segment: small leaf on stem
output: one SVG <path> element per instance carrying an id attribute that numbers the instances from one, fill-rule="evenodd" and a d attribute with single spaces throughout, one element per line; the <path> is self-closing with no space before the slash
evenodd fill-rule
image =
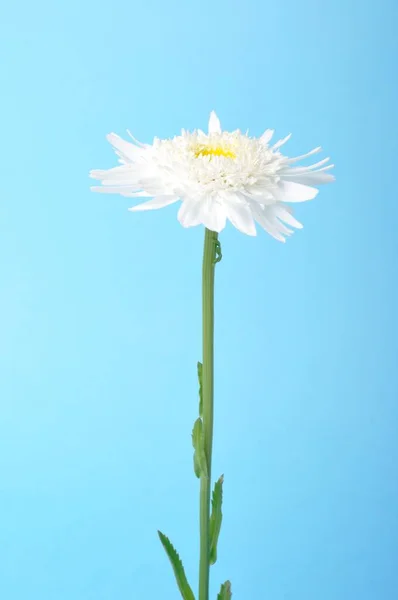
<path id="1" fill-rule="evenodd" d="M 231 589 L 231 585 L 230 581 L 226 581 L 225 583 L 221 585 L 220 593 L 218 594 L 217 599 L 218 600 L 230 600 L 232 595 Z"/>
<path id="2" fill-rule="evenodd" d="M 162 544 L 171 563 L 175 576 L 177 584 L 182 596 L 183 600 L 195 600 L 195 598 L 191 588 L 187 580 L 182 562 L 177 552 L 174 548 L 170 541 L 162 532 L 158 531 L 159 538 Z"/>
<path id="3" fill-rule="evenodd" d="M 202 475 L 206 477 L 208 476 L 207 462 L 205 454 L 204 444 L 204 440 L 203 423 L 200 417 L 195 421 L 192 433 L 192 442 L 194 449 L 194 470 L 197 477 L 200 478 Z"/>
<path id="4" fill-rule="evenodd" d="M 212 510 L 210 520 L 210 563 L 211 565 L 215 563 L 217 559 L 217 545 L 221 527 L 222 519 L 222 507 L 223 489 L 222 489 L 224 478 L 222 474 L 215 484 L 212 496 Z"/>

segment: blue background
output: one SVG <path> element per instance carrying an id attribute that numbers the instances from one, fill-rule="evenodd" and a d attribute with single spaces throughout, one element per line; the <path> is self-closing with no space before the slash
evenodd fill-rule
<path id="1" fill-rule="evenodd" d="M 159 528 L 169 535 L 181 554 L 193 588 L 197 586 L 198 526 L 198 484 L 192 472 L 191 426 L 197 415 L 196 361 L 200 358 L 202 228 L 184 230 L 176 220 L 177 206 L 150 213 L 129 214 L 130 199 L 90 193 L 88 171 L 117 165 L 104 134 L 130 129 L 140 141 L 176 135 L 182 129 L 206 128 L 209 111 L 215 108 L 225 129 L 239 128 L 259 136 L 268 126 L 277 130 L 277 139 L 293 131 L 286 153 L 301 154 L 321 143 L 336 164 L 337 183 L 322 188 L 316 201 L 295 207 L 305 227 L 283 246 L 263 232 L 252 240 L 229 226 L 221 236 L 224 257 L 216 273 L 216 405 L 214 475 L 225 474 L 224 521 L 217 564 L 212 570 L 212 599 L 225 579 L 232 579 L 234 599 L 311 600 L 394 600 L 398 597 L 397 286 L 395 265 L 398 257 L 396 167 L 397 142 L 396 17 L 395 1 L 341 0 L 325 3 L 314 0 L 274 2 L 102 1 L 22 2 L 2 7 L 0 49 L 2 65 L 1 128 L 0 452 L 0 596 L 6 600 L 105 600 L 180 597 L 155 531 Z"/>

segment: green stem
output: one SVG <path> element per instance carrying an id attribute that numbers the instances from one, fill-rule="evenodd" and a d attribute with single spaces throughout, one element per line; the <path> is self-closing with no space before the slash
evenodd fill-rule
<path id="1" fill-rule="evenodd" d="M 199 600 L 209 600 L 210 542 L 209 530 L 210 510 L 210 492 L 213 431 L 213 377 L 214 313 L 214 274 L 216 261 L 220 259 L 216 254 L 218 239 L 218 233 L 205 229 L 205 235 L 202 274 L 202 300 L 203 322 L 203 360 L 202 383 L 203 405 L 203 420 L 204 442 L 208 471 L 207 477 L 202 475 L 200 479 L 200 553 L 199 576 Z"/>

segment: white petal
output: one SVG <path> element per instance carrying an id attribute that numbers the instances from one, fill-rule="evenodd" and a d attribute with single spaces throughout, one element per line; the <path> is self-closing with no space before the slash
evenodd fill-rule
<path id="1" fill-rule="evenodd" d="M 297 220 L 293 216 L 290 207 L 284 206 L 278 204 L 274 206 L 274 213 L 277 217 L 293 227 L 298 229 L 302 229 L 303 225 Z"/>
<path id="2" fill-rule="evenodd" d="M 266 225 L 263 225 L 264 230 L 268 232 L 272 237 L 281 242 L 284 243 L 286 242 L 286 238 L 282 237 L 284 236 L 278 232 L 274 229 L 269 226 L 270 225 L 264 224 Z"/>
<path id="3" fill-rule="evenodd" d="M 330 157 L 328 157 L 324 159 L 313 164 L 308 166 L 307 169 L 312 170 L 319 170 L 321 166 L 325 165 L 326 163 L 330 161 Z M 328 165 L 330 166 L 326 167 L 328 169 L 333 167 L 335 165 Z"/>
<path id="4" fill-rule="evenodd" d="M 278 232 L 288 236 L 290 236 L 294 231 L 286 227 L 284 223 L 281 223 L 279 210 L 280 206 L 279 204 L 273 204 L 275 205 L 263 207 L 265 217 L 269 220 L 271 226 L 275 228 Z"/>
<path id="5" fill-rule="evenodd" d="M 151 145 L 143 143 L 142 143 L 135 138 L 128 129 L 127 132 L 128 134 L 135 143 L 137 145 L 141 147 L 142 148 L 147 148 Z"/>
<path id="6" fill-rule="evenodd" d="M 98 169 L 90 171 L 89 176 L 94 179 L 98 179 L 101 180 L 107 178 L 125 177 L 125 176 L 130 174 L 128 167 L 123 165 L 106 170 Z"/>
<path id="7" fill-rule="evenodd" d="M 321 146 L 318 147 L 305 154 L 295 157 L 287 159 L 287 162 L 290 164 L 297 162 L 312 155 L 319 153 L 322 149 Z"/>
<path id="8" fill-rule="evenodd" d="M 267 145 L 272 138 L 274 134 L 274 130 L 272 129 L 267 129 L 261 136 L 259 139 L 259 140 L 262 144 Z"/>
<path id="9" fill-rule="evenodd" d="M 178 213 L 177 217 L 180 223 L 184 227 L 190 227 L 198 225 L 201 223 L 200 215 L 202 209 L 200 200 L 192 199 L 187 197 L 182 203 Z"/>
<path id="10" fill-rule="evenodd" d="M 290 181 L 281 181 L 278 186 L 278 190 L 272 192 L 276 200 L 286 202 L 298 202 L 307 201 L 315 198 L 319 191 L 315 188 L 310 187 L 302 184 Z"/>
<path id="11" fill-rule="evenodd" d="M 282 139 L 277 142 L 272 146 L 272 150 L 276 150 L 286 143 L 290 138 L 292 134 L 288 134 L 285 138 Z"/>
<path id="12" fill-rule="evenodd" d="M 135 191 L 137 186 L 133 186 L 125 185 L 126 186 L 120 185 L 122 186 L 92 186 L 90 189 L 95 192 L 113 194 L 119 194 L 126 197 L 143 197 L 141 196 L 147 197 L 151 195 L 144 192 L 139 192 Z"/>
<path id="13" fill-rule="evenodd" d="M 107 170 L 92 170 L 89 174 L 91 178 L 101 180 L 103 185 L 113 185 L 117 184 L 135 185 L 137 190 L 142 189 L 142 186 L 138 184 L 139 173 L 131 164 L 112 168 Z"/>
<path id="14" fill-rule="evenodd" d="M 208 127 L 208 133 L 211 134 L 217 133 L 221 133 L 221 127 L 220 122 L 215 112 L 216 111 L 212 111 L 210 115 Z"/>
<path id="15" fill-rule="evenodd" d="M 179 199 L 178 196 L 172 195 L 161 195 L 157 196 L 151 200 L 135 206 L 128 209 L 130 211 L 141 211 L 157 209 L 162 208 L 175 202 Z"/>
<path id="16" fill-rule="evenodd" d="M 251 210 L 248 204 L 234 195 L 225 195 L 224 200 L 227 217 L 238 230 L 250 236 L 256 236 L 256 228 Z"/>
<path id="17" fill-rule="evenodd" d="M 136 192 L 130 192 L 132 193 L 128 194 L 129 196 L 130 197 L 150 197 L 153 195 L 145 191 L 138 191 Z"/>
<path id="18" fill-rule="evenodd" d="M 219 232 L 224 229 L 226 222 L 226 214 L 225 207 L 216 201 L 214 197 L 208 196 L 197 201 L 197 207 L 194 208 L 192 214 L 193 224 L 202 223 L 208 230 Z"/>
<path id="19" fill-rule="evenodd" d="M 286 175 L 284 174 L 292 175 L 296 173 L 305 173 L 311 171 L 321 171 L 328 170 L 334 167 L 334 165 L 330 165 L 323 167 L 330 159 L 330 157 L 328 157 L 314 164 L 306 166 L 296 167 L 291 167 L 285 168 L 280 171 L 281 175 Z"/>
<path id="20" fill-rule="evenodd" d="M 328 165 L 324 167 L 316 169 L 316 172 L 321 172 L 329 170 L 335 167 L 335 165 L 333 164 L 329 164 L 331 165 Z"/>
<path id="21" fill-rule="evenodd" d="M 297 184 L 312 185 L 318 185 L 333 182 L 336 178 L 332 175 L 323 171 L 318 171 L 316 172 L 310 172 L 294 175 L 289 174 L 288 179 L 284 179 L 285 183 L 292 182 L 296 182 Z M 288 176 L 283 175 L 284 178 Z"/>
<path id="22" fill-rule="evenodd" d="M 156 196 L 171 196 L 177 195 L 176 192 L 167 185 L 160 179 L 152 176 L 142 177 L 139 180 L 139 189 L 148 192 L 148 195 L 155 197 Z"/>
<path id="23" fill-rule="evenodd" d="M 252 208 L 255 219 L 263 229 L 273 237 L 279 241 L 283 242 L 287 241 L 285 239 L 274 225 L 272 225 L 270 221 L 266 216 L 266 209 L 260 207 L 257 205 Z"/>
<path id="24" fill-rule="evenodd" d="M 204 223 L 209 230 L 214 231 L 219 233 L 225 228 L 226 222 L 226 210 L 224 204 L 219 202 L 216 197 L 209 197 L 203 204 L 201 215 Z"/>
<path id="25" fill-rule="evenodd" d="M 270 222 L 273 224 L 274 224 L 278 232 L 284 235 L 289 236 L 293 234 L 293 230 L 290 229 L 285 226 L 281 221 L 274 220 Z"/>
<path id="26" fill-rule="evenodd" d="M 116 150 L 116 153 L 122 158 L 129 161 L 133 161 L 142 154 L 142 150 L 136 146 L 126 141 L 116 134 L 112 133 L 106 136 L 107 139 Z"/>

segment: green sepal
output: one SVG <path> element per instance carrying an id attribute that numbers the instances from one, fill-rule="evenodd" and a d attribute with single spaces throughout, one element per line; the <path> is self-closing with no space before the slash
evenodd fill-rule
<path id="1" fill-rule="evenodd" d="M 202 377 L 203 369 L 203 365 L 200 361 L 197 364 L 197 370 L 199 385 L 199 414 L 201 418 L 203 415 L 203 396 L 202 381 L 203 383 Z"/>
<path id="2" fill-rule="evenodd" d="M 159 538 L 163 546 L 170 561 L 175 575 L 176 581 L 182 597 L 185 600 L 195 600 L 195 598 L 191 588 L 187 580 L 182 562 L 177 552 L 174 548 L 170 541 L 162 532 L 158 531 Z"/>
<path id="3" fill-rule="evenodd" d="M 195 421 L 192 433 L 192 442 L 194 450 L 194 455 L 193 459 L 194 463 L 194 470 L 197 477 L 199 478 L 203 476 L 207 477 L 208 475 L 207 460 L 206 459 L 204 445 L 204 440 L 203 423 L 200 417 Z"/>
<path id="4" fill-rule="evenodd" d="M 218 600 L 230 600 L 232 595 L 231 589 L 231 585 L 230 581 L 227 580 L 224 584 L 221 585 L 220 593 L 218 594 L 217 599 Z"/>
<path id="5" fill-rule="evenodd" d="M 216 481 L 212 496 L 212 510 L 210 518 L 210 565 L 214 564 L 217 560 L 217 545 L 222 523 L 222 511 L 223 485 L 224 477 L 223 475 Z"/>
<path id="6" fill-rule="evenodd" d="M 214 251 L 215 251 L 214 256 L 213 263 L 214 265 L 221 261 L 222 259 L 222 253 L 221 244 L 219 240 L 217 239 L 214 244 L 215 244 Z"/>

